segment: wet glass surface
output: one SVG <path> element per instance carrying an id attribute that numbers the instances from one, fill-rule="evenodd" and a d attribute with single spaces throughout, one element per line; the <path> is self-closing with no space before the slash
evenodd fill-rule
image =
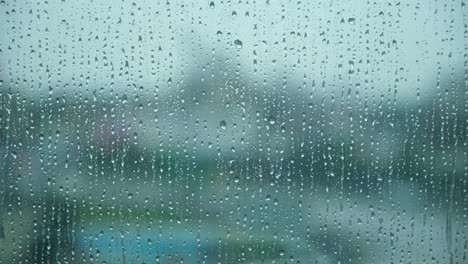
<path id="1" fill-rule="evenodd" d="M 397 263 L 467 263 L 468 103 L 467 10 L 465 1 L 182 1 L 0 0 L 0 263 Z"/>

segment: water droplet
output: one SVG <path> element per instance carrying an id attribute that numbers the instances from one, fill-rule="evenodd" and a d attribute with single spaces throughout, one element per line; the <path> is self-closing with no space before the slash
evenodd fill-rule
<path id="1" fill-rule="evenodd" d="M 234 41 L 235 46 L 239 49 L 241 49 L 243 46 L 243 44 L 241 40 L 237 39 Z"/>
<path id="2" fill-rule="evenodd" d="M 227 125 L 225 120 L 223 120 L 220 122 L 220 126 L 222 129 L 226 129 L 226 127 Z"/>
<path id="3" fill-rule="evenodd" d="M 270 116 L 268 120 L 271 125 L 274 125 L 276 123 L 276 119 L 272 116 Z"/>

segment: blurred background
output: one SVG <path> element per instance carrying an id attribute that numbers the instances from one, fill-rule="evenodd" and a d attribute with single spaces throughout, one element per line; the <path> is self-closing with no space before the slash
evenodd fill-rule
<path id="1" fill-rule="evenodd" d="M 468 263 L 468 161 L 468 101 L 467 10 L 465 1 L 220 1 L 186 1 L 0 0 L 0 263 L 444 263 Z"/>

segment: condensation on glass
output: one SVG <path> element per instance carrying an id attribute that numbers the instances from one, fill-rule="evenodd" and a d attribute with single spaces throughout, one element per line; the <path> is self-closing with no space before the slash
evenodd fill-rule
<path id="1" fill-rule="evenodd" d="M 369 1 L 232 1 L 228 0 L 186 1 L 0 0 L 0 263 L 407 263 L 468 263 L 468 158 L 468 102 L 467 9 L 465 0 Z"/>

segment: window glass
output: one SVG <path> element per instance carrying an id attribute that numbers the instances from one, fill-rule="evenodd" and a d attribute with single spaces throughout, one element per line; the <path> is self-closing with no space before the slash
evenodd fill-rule
<path id="1" fill-rule="evenodd" d="M 308 1 L 232 0 L 192 1 L 0 0 L 0 263 L 424 263 L 468 263 L 468 183 L 468 104 L 467 9 L 465 0 L 373 1 Z"/>

